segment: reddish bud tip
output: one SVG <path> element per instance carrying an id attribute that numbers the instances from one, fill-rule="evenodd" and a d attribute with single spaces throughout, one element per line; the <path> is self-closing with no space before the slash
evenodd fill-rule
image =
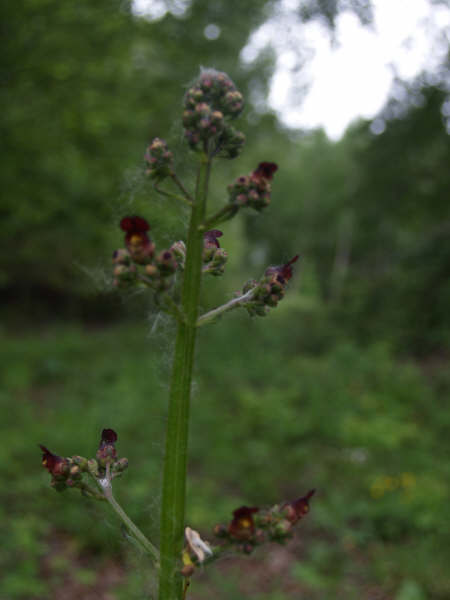
<path id="1" fill-rule="evenodd" d="M 309 502 L 310 498 L 314 495 L 316 490 L 312 488 L 305 496 L 301 497 L 296 500 L 285 505 L 285 509 L 287 514 L 287 518 L 293 523 L 297 522 L 299 520 L 309 512 Z"/>
<path id="2" fill-rule="evenodd" d="M 204 241 L 206 245 L 214 245 L 218 248 L 220 248 L 220 245 L 217 239 L 218 238 L 223 236 L 223 232 L 219 230 L 215 229 L 211 230 L 204 233 Z"/>
<path id="3" fill-rule="evenodd" d="M 299 255 L 296 255 L 288 262 L 280 267 L 280 273 L 283 278 L 287 280 L 291 279 L 293 272 L 292 266 L 299 259 Z"/>

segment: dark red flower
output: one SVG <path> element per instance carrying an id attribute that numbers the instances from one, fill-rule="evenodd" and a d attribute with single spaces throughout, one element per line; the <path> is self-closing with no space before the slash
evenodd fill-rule
<path id="1" fill-rule="evenodd" d="M 116 442 L 118 437 L 117 434 L 114 430 L 110 429 L 103 429 L 102 432 L 100 445 L 108 444 L 112 444 Z"/>
<path id="2" fill-rule="evenodd" d="M 117 453 L 115 447 L 115 443 L 118 437 L 115 431 L 111 429 L 103 429 L 102 431 L 100 445 L 99 443 L 99 448 L 96 454 L 98 460 L 102 467 L 109 463 L 116 459 Z"/>
<path id="3" fill-rule="evenodd" d="M 42 464 L 53 476 L 64 475 L 67 471 L 68 463 L 67 459 L 54 454 L 48 450 L 45 446 L 39 445 L 43 453 L 42 458 Z"/>
<path id="4" fill-rule="evenodd" d="M 253 518 L 253 514 L 259 511 L 260 508 L 243 506 L 233 511 L 233 519 L 229 526 L 228 531 L 231 536 L 240 539 L 247 539 L 253 535 L 255 528 Z"/>
<path id="5" fill-rule="evenodd" d="M 131 234 L 136 233 L 142 233 L 148 231 L 150 227 L 147 221 L 141 217 L 137 216 L 133 216 L 129 217 L 125 217 L 121 220 L 120 225 L 121 229 L 126 232 Z"/>
<path id="6" fill-rule="evenodd" d="M 289 261 L 286 264 L 277 266 L 271 266 L 266 269 L 265 275 L 270 276 L 276 276 L 277 280 L 282 284 L 291 279 L 293 274 L 293 270 L 292 266 L 298 259 L 300 255 L 296 255 Z"/>
<path id="7" fill-rule="evenodd" d="M 261 162 L 256 169 L 252 173 L 253 178 L 262 178 L 268 180 L 272 180 L 274 173 L 277 171 L 278 167 L 276 163 L 268 162 Z"/>
<path id="8" fill-rule="evenodd" d="M 223 236 L 223 232 L 219 230 L 215 229 L 214 229 L 204 233 L 204 243 L 205 247 L 209 247 L 214 246 L 218 248 L 220 248 L 220 243 L 219 243 L 217 238 L 221 237 Z"/>
<path id="9" fill-rule="evenodd" d="M 287 519 L 293 523 L 297 522 L 309 512 L 309 500 L 314 494 L 316 490 L 312 488 L 306 495 L 286 504 L 283 508 L 284 508 L 286 513 Z"/>
<path id="10" fill-rule="evenodd" d="M 138 216 L 133 216 L 129 217 L 125 217 L 121 220 L 120 225 L 121 229 L 126 232 L 125 241 L 126 246 L 134 261 L 141 263 L 145 263 L 148 258 L 152 256 L 154 249 L 154 245 L 146 233 L 150 228 L 150 226 L 146 220 Z"/>
<path id="11" fill-rule="evenodd" d="M 292 259 L 285 264 L 279 267 L 278 268 L 281 275 L 285 280 L 287 280 L 291 279 L 293 274 L 293 270 L 291 265 L 295 263 L 298 259 L 300 255 L 295 255 Z"/>

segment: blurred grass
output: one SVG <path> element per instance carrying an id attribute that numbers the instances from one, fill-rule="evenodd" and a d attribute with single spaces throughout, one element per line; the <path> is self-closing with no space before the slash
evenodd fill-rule
<path id="1" fill-rule="evenodd" d="M 239 313 L 201 333 L 198 354 L 198 369 L 192 406 L 190 475 L 188 485 L 188 523 L 208 536 L 214 523 L 227 522 L 233 509 L 242 504 L 269 505 L 301 495 L 314 486 L 317 490 L 310 515 L 300 524 L 297 539 L 285 548 L 262 549 L 249 559 L 227 560 L 193 582 L 193 597 L 228 599 L 246 597 L 276 600 L 287 598 L 392 598 L 396 600 L 443 599 L 450 594 L 447 569 L 450 558 L 449 509 L 448 415 L 443 409 L 450 382 L 448 372 L 437 370 L 430 379 L 415 365 L 394 361 L 387 346 L 358 347 L 350 343 L 332 344 L 314 309 L 291 302 L 267 319 L 251 320 Z M 119 524 L 107 510 L 70 491 L 58 495 L 48 487 L 49 476 L 40 466 L 39 442 L 62 455 L 94 455 L 102 427 L 112 427 L 119 432 L 119 452 L 130 459 L 130 469 L 116 484 L 116 495 L 135 521 L 153 537 L 157 533 L 160 475 L 170 356 L 170 331 L 164 326 L 152 336 L 143 324 L 122 324 L 105 330 L 64 324 L 18 336 L 3 334 L 0 367 L 2 384 L 1 400 L 0 495 L 1 567 L 0 599 L 56 597 L 68 570 L 84 591 L 90 589 L 107 561 L 132 567 L 113 587 L 117 598 L 138 598 L 144 584 L 152 587 L 145 560 L 120 536 Z M 253 587 L 242 589 L 252 565 L 254 576 Z M 278 556 L 281 567 L 272 567 Z"/>

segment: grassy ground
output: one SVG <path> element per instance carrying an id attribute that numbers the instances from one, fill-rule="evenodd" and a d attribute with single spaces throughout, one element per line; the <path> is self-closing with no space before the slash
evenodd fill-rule
<path id="1" fill-rule="evenodd" d="M 395 361 L 384 346 L 360 348 L 350 343 L 314 343 L 314 336 L 306 341 L 300 324 L 306 317 L 295 305 L 264 320 L 251 320 L 239 314 L 201 334 L 192 411 L 190 473 L 188 487 L 188 523 L 209 538 L 212 525 L 230 520 L 231 511 L 242 504 L 266 506 L 304 494 L 309 488 L 317 488 L 308 517 L 300 523 L 297 537 L 285 547 L 260 548 L 251 558 L 228 557 L 193 580 L 191 598 L 233 600 L 244 597 L 266 600 L 351 598 L 414 600 L 449 598 L 450 584 L 446 570 L 450 561 L 448 496 L 450 475 L 447 438 L 450 418 L 444 404 L 450 381 L 443 368 L 433 368 L 433 378 L 412 365 Z M 146 325 L 124 324 L 102 330 L 66 324 L 28 333 L 3 335 L 1 355 L 0 535 L 1 600 L 54 598 L 72 600 L 142 598 L 142 588 L 152 590 L 152 576 L 145 561 L 123 535 L 114 516 L 106 506 L 93 504 L 73 491 L 58 494 L 48 487 L 49 476 L 40 465 L 39 442 L 61 455 L 94 455 L 102 427 L 113 427 L 119 434 L 118 451 L 130 460 L 130 469 L 116 484 L 116 495 L 137 523 L 155 538 L 158 528 L 161 462 L 170 359 L 170 329 L 162 323 L 152 335 Z"/>

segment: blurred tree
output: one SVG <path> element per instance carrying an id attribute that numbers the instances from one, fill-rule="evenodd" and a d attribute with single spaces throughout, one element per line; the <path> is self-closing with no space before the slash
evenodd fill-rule
<path id="1" fill-rule="evenodd" d="M 129 3 L 117 0 L 80 1 L 76 3 L 62 3 L 55 0 L 21 0 L 3 6 L 2 54 L 3 58 L 1 100 L 4 107 L 1 129 L 4 153 L 0 168 L 5 192 L 0 207 L 4 229 L 3 239 L 8 252 L 3 252 L 0 259 L 0 282 L 4 301 L 13 297 L 17 303 L 28 297 L 34 305 L 42 293 L 50 303 L 58 301 L 59 309 L 67 298 L 76 307 L 77 296 L 85 294 L 86 278 L 73 276 L 75 263 L 93 265 L 113 246 L 109 224 L 114 217 L 114 204 L 119 198 L 126 169 L 138 164 L 147 140 L 152 136 L 170 129 L 183 92 L 180 82 L 187 82 L 204 62 L 235 72 L 239 53 L 251 29 L 262 18 L 265 3 L 249 2 L 238 11 L 230 11 L 225 3 L 194 2 L 180 19 L 169 13 L 158 23 L 134 17 Z M 217 41 L 208 40 L 202 32 L 211 20 L 220 23 L 223 33 Z M 134 174 L 138 191 L 142 186 L 138 174 Z"/>
<path id="2" fill-rule="evenodd" d="M 247 235 L 255 241 L 259 240 L 269 262 L 301 252 L 305 269 L 313 269 L 319 285 L 321 299 L 328 303 L 335 322 L 363 340 L 387 338 L 407 352 L 426 353 L 444 348 L 449 342 L 450 322 L 447 307 L 450 302 L 450 217 L 448 199 L 450 195 L 450 139 L 446 129 L 443 112 L 447 94 L 443 87 L 419 81 L 408 89 L 398 90 L 374 122 L 355 124 L 341 141 L 333 144 L 320 130 L 301 137 L 271 136 L 271 156 L 280 161 L 281 167 L 273 199 L 277 209 L 270 210 L 270 219 L 247 218 Z"/>

